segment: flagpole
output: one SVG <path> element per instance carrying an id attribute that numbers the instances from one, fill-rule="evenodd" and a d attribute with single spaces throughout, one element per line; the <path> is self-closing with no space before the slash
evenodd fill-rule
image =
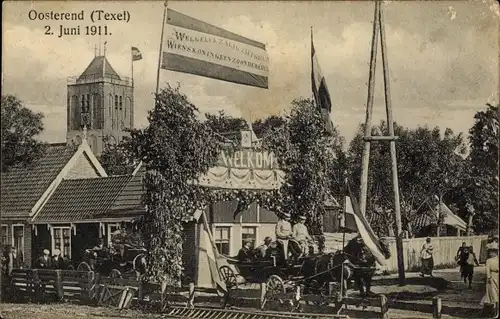
<path id="1" fill-rule="evenodd" d="M 311 84 L 314 84 L 314 69 L 313 54 L 311 54 L 311 80 Z M 311 53 L 313 52 L 313 26 L 310 26 L 311 44 Z M 312 96 L 312 100 L 316 102 L 316 104 L 318 103 L 316 99 L 315 93 L 313 89 Z"/>
<path id="2" fill-rule="evenodd" d="M 134 67 L 133 51 L 131 48 L 131 62 L 132 66 L 131 64 L 132 80 L 132 87 L 134 87 L 134 69 L 133 65 Z"/>
<path id="3" fill-rule="evenodd" d="M 168 1 L 165 1 L 164 5 L 163 20 L 162 25 L 161 38 L 159 52 L 158 64 L 157 73 L 156 93 L 157 95 L 159 92 L 159 87 L 160 73 L 162 58 L 163 51 L 164 31 L 167 13 Z"/>

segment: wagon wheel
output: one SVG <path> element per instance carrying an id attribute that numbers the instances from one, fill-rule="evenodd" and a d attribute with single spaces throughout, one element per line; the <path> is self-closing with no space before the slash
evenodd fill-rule
<path id="1" fill-rule="evenodd" d="M 85 262 L 81 262 L 77 267 L 76 271 L 91 271 L 91 268 L 89 264 Z"/>
<path id="2" fill-rule="evenodd" d="M 226 285 L 227 289 L 237 289 L 238 287 L 237 279 L 235 273 L 229 266 L 225 265 L 219 268 L 219 273 L 221 278 Z"/>
<path id="3" fill-rule="evenodd" d="M 263 310 L 268 299 L 273 299 L 275 295 L 277 295 L 282 294 L 286 292 L 285 286 L 283 281 L 279 276 L 275 275 L 272 275 L 267 279 L 266 284 L 266 292 L 265 297 L 261 305 L 261 310 Z M 282 304 L 284 300 L 280 299 L 279 300 L 280 304 Z"/>
<path id="4" fill-rule="evenodd" d="M 109 275 L 109 278 L 121 278 L 122 276 L 121 272 L 117 269 L 112 269 Z"/>

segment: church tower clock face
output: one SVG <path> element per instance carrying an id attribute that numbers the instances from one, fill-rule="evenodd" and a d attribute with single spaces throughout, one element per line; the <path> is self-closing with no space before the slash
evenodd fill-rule
<path id="1" fill-rule="evenodd" d="M 81 75 L 69 78 L 67 85 L 67 134 L 66 139 L 69 144 L 79 144 L 85 137 L 95 155 L 100 155 L 104 148 L 105 144 L 111 142 L 118 143 L 128 134 L 125 130 L 134 128 L 134 89 L 132 79 L 118 75 L 106 57 L 96 55 Z"/>

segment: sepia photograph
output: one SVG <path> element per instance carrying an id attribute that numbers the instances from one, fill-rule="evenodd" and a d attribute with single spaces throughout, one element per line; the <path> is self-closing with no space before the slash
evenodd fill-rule
<path id="1" fill-rule="evenodd" d="M 4 1 L 2 5 L 2 54 L 0 212 L 0 319 L 141 318 L 231 319 L 410 318 L 495 318 L 499 316 L 499 208 L 500 4 L 494 0 L 448 1 L 247 1 L 41 1 Z"/>

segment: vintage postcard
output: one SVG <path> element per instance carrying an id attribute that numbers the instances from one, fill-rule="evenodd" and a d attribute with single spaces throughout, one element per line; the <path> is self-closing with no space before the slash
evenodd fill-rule
<path id="1" fill-rule="evenodd" d="M 459 1 L 4 1 L 2 17 L 1 186 L 0 196 L 1 318 L 149 318 L 431 318 L 452 317 L 491 318 L 498 316 L 499 124 L 500 83 L 499 70 L 500 8 L 496 0 Z"/>

